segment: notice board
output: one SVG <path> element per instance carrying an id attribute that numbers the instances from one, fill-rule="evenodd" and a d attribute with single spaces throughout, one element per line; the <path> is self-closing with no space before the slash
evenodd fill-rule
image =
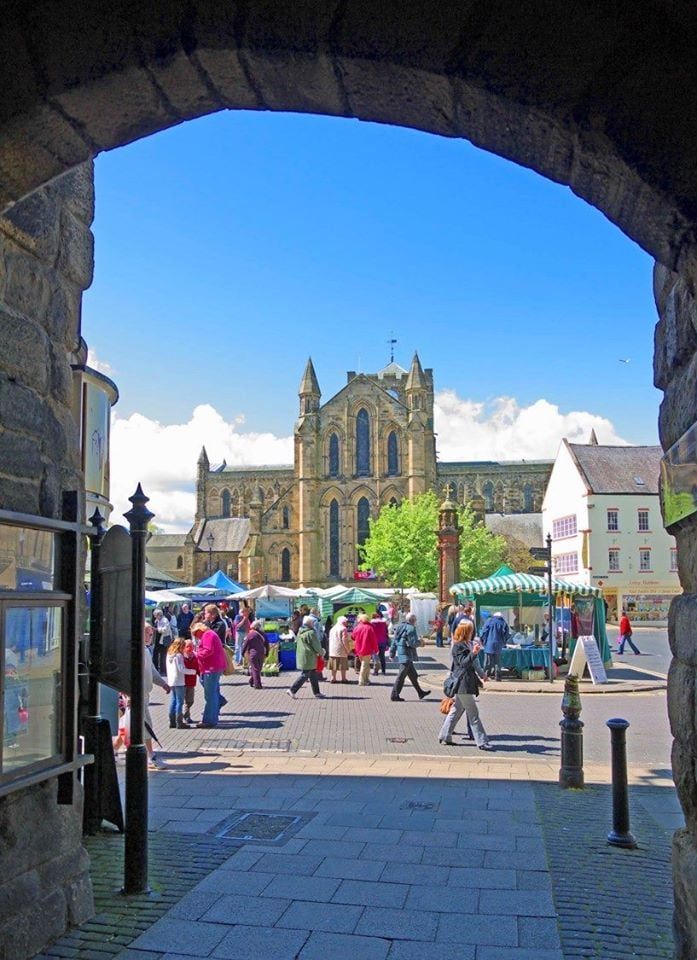
<path id="1" fill-rule="evenodd" d="M 589 670 L 593 684 L 603 684 L 609 682 L 596 638 L 592 636 L 580 636 L 577 641 L 569 668 L 569 673 L 581 678 L 587 663 Z"/>

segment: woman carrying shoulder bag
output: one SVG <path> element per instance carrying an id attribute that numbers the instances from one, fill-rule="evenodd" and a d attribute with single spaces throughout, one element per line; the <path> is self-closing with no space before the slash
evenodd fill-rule
<path id="1" fill-rule="evenodd" d="M 452 705 L 439 733 L 439 743 L 453 746 L 452 734 L 462 714 L 466 713 L 477 745 L 480 750 L 493 750 L 480 718 L 476 698 L 482 684 L 486 681 L 477 659 L 481 646 L 478 640 L 474 638 L 474 624 L 468 620 L 462 620 L 455 629 L 452 650 L 452 672 L 457 679 Z"/>

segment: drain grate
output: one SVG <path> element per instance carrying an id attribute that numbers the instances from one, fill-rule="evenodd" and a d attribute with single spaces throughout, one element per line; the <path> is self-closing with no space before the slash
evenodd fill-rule
<path id="1" fill-rule="evenodd" d="M 244 813 L 228 818 L 215 828 L 215 837 L 244 841 L 253 841 L 278 842 L 285 838 L 288 831 L 297 826 L 302 820 L 300 816 L 259 813 Z"/>
<path id="2" fill-rule="evenodd" d="M 438 803 L 429 801 L 409 800 L 401 804 L 400 809 L 419 811 L 438 810 Z"/>

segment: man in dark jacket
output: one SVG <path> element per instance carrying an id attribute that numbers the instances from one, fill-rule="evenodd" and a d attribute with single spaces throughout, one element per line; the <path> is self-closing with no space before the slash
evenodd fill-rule
<path id="1" fill-rule="evenodd" d="M 430 690 L 424 690 L 420 687 L 414 663 L 417 657 L 417 649 L 419 645 L 419 637 L 415 626 L 416 618 L 415 614 L 409 613 L 404 622 L 397 627 L 390 648 L 390 657 L 399 660 L 401 668 L 393 687 L 391 695 L 391 701 L 404 701 L 400 695 L 407 677 L 410 681 L 421 699 L 429 695 Z"/>
<path id="2" fill-rule="evenodd" d="M 493 674 L 496 681 L 501 681 L 501 652 L 508 642 L 510 635 L 510 628 L 500 612 L 495 612 L 486 622 L 480 634 L 480 638 L 486 656 L 485 671 L 488 678 Z"/>
<path id="3" fill-rule="evenodd" d="M 179 637 L 185 639 L 191 639 L 190 627 L 194 616 L 189 607 L 189 603 L 183 603 L 179 613 L 177 616 L 177 629 Z"/>

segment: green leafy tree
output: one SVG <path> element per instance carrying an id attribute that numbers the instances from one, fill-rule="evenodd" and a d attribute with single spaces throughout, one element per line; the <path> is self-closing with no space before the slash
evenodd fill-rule
<path id="1" fill-rule="evenodd" d="M 437 536 L 439 501 L 434 492 L 430 491 L 410 500 L 405 499 L 399 506 L 385 506 L 377 518 L 370 522 L 370 536 L 361 549 L 361 569 L 371 569 L 394 586 L 415 587 L 420 590 L 429 591 L 436 589 L 438 584 L 438 559 Z M 461 564 L 460 579 L 473 579 L 489 575 L 501 564 L 506 544 L 502 537 L 492 535 L 485 526 L 477 522 L 475 515 L 469 507 L 461 507 L 457 514 L 462 531 L 460 541 Z"/>

